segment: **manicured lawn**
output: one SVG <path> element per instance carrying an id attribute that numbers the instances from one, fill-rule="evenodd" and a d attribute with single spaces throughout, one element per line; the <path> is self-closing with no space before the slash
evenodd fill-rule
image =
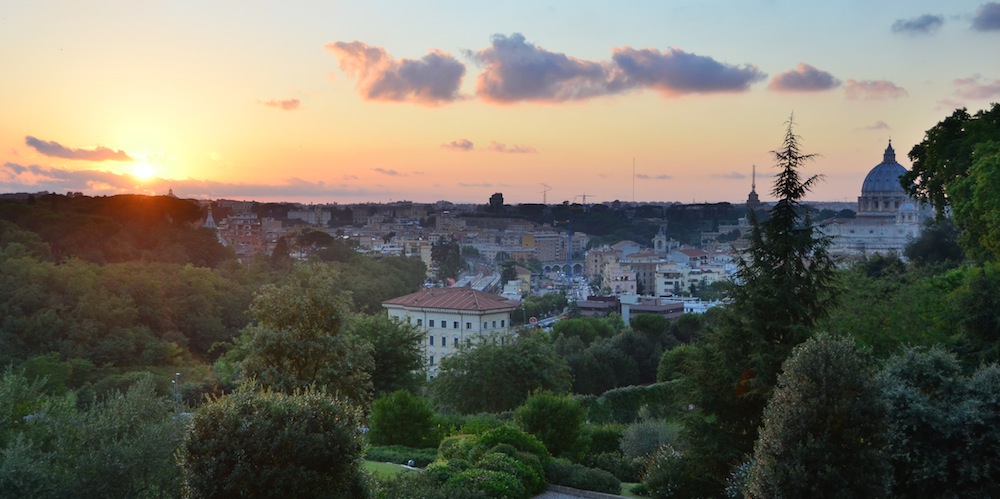
<path id="1" fill-rule="evenodd" d="M 364 464 L 365 469 L 373 473 L 380 478 L 390 478 L 400 473 L 408 470 L 397 464 L 385 463 L 370 461 L 365 461 Z"/>
<path id="2" fill-rule="evenodd" d="M 640 484 L 637 483 L 626 483 L 622 482 L 622 490 L 621 495 L 625 497 L 634 498 L 641 498 L 645 496 L 640 496 L 632 492 L 632 488 Z"/>

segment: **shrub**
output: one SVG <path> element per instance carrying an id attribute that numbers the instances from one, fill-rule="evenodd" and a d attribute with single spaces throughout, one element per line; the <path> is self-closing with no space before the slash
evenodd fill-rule
<path id="1" fill-rule="evenodd" d="M 545 466 L 546 479 L 550 483 L 585 490 L 614 494 L 619 494 L 621 490 L 621 482 L 610 473 L 604 470 L 589 468 L 560 458 L 550 460 Z"/>
<path id="2" fill-rule="evenodd" d="M 627 427 L 621 439 L 620 448 L 625 458 L 632 459 L 645 458 L 651 455 L 663 445 L 673 443 L 678 433 L 678 427 L 668 425 L 665 421 L 649 420 L 633 424 Z"/>
<path id="3" fill-rule="evenodd" d="M 518 478 L 528 492 L 532 495 L 540 493 L 545 489 L 544 471 L 536 459 L 537 468 L 534 468 L 516 458 L 500 452 L 488 452 L 476 463 L 475 467 L 488 470 L 499 471 L 511 474 Z"/>
<path id="4" fill-rule="evenodd" d="M 438 449 L 438 454 L 440 458 L 445 460 L 477 458 L 476 454 L 477 450 L 480 454 L 482 450 L 478 444 L 478 440 L 475 435 L 460 434 L 448 437 L 443 440 Z"/>
<path id="5" fill-rule="evenodd" d="M 584 426 L 583 430 L 587 435 L 590 443 L 589 450 L 589 454 L 610 453 L 615 453 L 620 452 L 620 443 L 626 427 L 620 424 L 611 423 L 609 424 L 595 425 L 589 424 Z"/>
<path id="6" fill-rule="evenodd" d="M 530 396 L 524 404 L 516 410 L 517 418 L 522 427 L 541 441 L 552 455 L 566 457 L 577 460 L 586 452 L 587 445 L 586 434 L 581 431 L 586 414 L 577 401 L 567 396 L 558 396 L 548 392 L 540 392 Z"/>
<path id="7" fill-rule="evenodd" d="M 258 496 L 344 497 L 364 494 L 360 467 L 361 443 L 358 410 L 321 392 L 307 391 L 290 395 L 268 391 L 256 391 L 256 387 L 249 385 L 232 394 L 206 403 L 192 417 L 178 456 L 187 495 L 214 497 Z"/>
<path id="8" fill-rule="evenodd" d="M 367 448 L 365 458 L 372 461 L 387 462 L 398 464 L 407 464 L 410 459 L 414 461 L 416 467 L 424 467 L 433 462 L 437 457 L 437 450 L 425 448 L 413 448 L 402 446 L 372 446 Z"/>
<path id="9" fill-rule="evenodd" d="M 487 431 L 478 438 L 478 443 L 486 449 L 492 448 L 498 444 L 508 444 L 521 451 L 536 455 L 544 464 L 550 457 L 545 445 L 535 437 L 517 428 L 510 426 L 502 426 L 497 428 Z"/>
<path id="10" fill-rule="evenodd" d="M 444 486 L 446 491 L 474 489 L 485 492 L 488 497 L 495 498 L 524 499 L 530 497 L 523 483 L 515 476 L 509 473 L 478 468 L 472 468 L 459 473 L 449 479 Z"/>
<path id="11" fill-rule="evenodd" d="M 405 390 L 399 390 L 390 394 L 382 396 L 373 403 L 371 410 L 369 440 L 376 445 L 399 445 L 416 448 L 436 447 L 441 441 L 440 431 L 433 411 L 426 400 L 416 396 Z"/>
<path id="12" fill-rule="evenodd" d="M 372 497 L 379 499 L 417 498 L 424 499 L 486 499 L 490 497 L 486 492 L 459 484 L 453 484 L 447 488 L 443 487 L 444 480 L 435 475 L 425 472 L 421 473 L 402 473 L 389 480 L 378 483 L 374 486 Z"/>

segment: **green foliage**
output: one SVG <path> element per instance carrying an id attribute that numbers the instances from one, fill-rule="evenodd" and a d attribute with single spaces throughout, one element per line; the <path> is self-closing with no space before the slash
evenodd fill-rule
<path id="1" fill-rule="evenodd" d="M 427 401 L 404 390 L 400 390 L 384 395 L 375 401 L 371 407 L 369 440 L 376 445 L 399 445 L 417 448 L 437 447 L 441 440 L 440 430 L 433 411 Z"/>
<path id="2" fill-rule="evenodd" d="M 578 461 L 586 452 L 588 445 L 586 437 L 582 430 L 586 414 L 578 402 L 568 395 L 560 396 L 547 392 L 539 392 L 530 396 L 516 411 L 518 422 L 526 431 L 539 439 L 553 456 L 564 457 Z"/>
<path id="3" fill-rule="evenodd" d="M 472 489 L 484 492 L 487 497 L 496 498 L 519 499 L 526 499 L 530 497 L 521 481 L 518 477 L 510 473 L 485 469 L 476 467 L 462 471 L 448 479 L 443 486 L 447 489 Z"/>
<path id="4" fill-rule="evenodd" d="M 522 430 L 509 425 L 505 425 L 492 429 L 478 436 L 476 444 L 482 447 L 488 449 L 500 444 L 506 444 L 514 447 L 516 450 L 530 454 L 535 456 L 544 463 L 549 460 L 550 454 L 543 443 L 536 437 Z"/>
<path id="5" fill-rule="evenodd" d="M 610 390 L 599 396 L 577 396 L 581 404 L 587 411 L 587 420 L 595 424 L 611 423 L 629 424 L 639 420 L 643 416 L 655 418 L 667 418 L 673 416 L 676 410 L 676 404 L 674 398 L 674 388 L 668 383 L 656 383 L 651 385 L 629 386 Z"/>
<path id="6" fill-rule="evenodd" d="M 461 254 L 460 246 L 454 238 L 447 239 L 443 238 L 432 244 L 431 253 L 432 264 L 436 267 L 436 273 L 437 279 L 442 280 L 448 278 L 455 279 L 466 267 L 466 263 Z"/>
<path id="7" fill-rule="evenodd" d="M 646 420 L 633 423 L 627 427 L 620 441 L 620 449 L 625 458 L 631 460 L 648 458 L 664 445 L 676 443 L 679 427 L 674 424 L 669 424 L 663 420 Z"/>
<path id="8" fill-rule="evenodd" d="M 371 399 L 372 387 L 371 375 L 373 362 L 371 345 L 342 332 L 343 323 L 348 311 L 348 298 L 344 296 L 337 275 L 323 263 L 296 267 L 291 279 L 283 285 L 265 285 L 256 295 L 250 310 L 255 322 L 246 328 L 230 355 L 237 360 L 243 379 L 255 379 L 263 386 L 287 393 L 313 386 L 341 395 L 359 406 L 367 406 Z"/>
<path id="9" fill-rule="evenodd" d="M 983 362 L 1000 362 L 1000 262 L 987 262 L 981 267 L 968 268 L 963 285 L 955 291 L 955 299 L 958 321 L 970 344 L 974 359 Z"/>
<path id="10" fill-rule="evenodd" d="M 390 318 L 384 312 L 375 315 L 359 316 L 352 320 L 348 326 L 349 335 L 372 345 L 374 366 L 371 374 L 375 397 L 402 389 L 415 390 L 424 380 L 423 366 L 424 358 L 422 347 L 424 333 L 414 325 Z"/>
<path id="11" fill-rule="evenodd" d="M 904 248 L 904 256 L 917 267 L 932 266 L 940 266 L 953 267 L 958 265 L 964 258 L 964 253 L 958 242 L 959 231 L 950 218 L 936 220 L 927 220 L 921 229 L 919 236 Z"/>
<path id="12" fill-rule="evenodd" d="M 520 405 L 532 391 L 549 390 L 556 393 L 564 393 L 568 391 L 571 381 L 569 369 L 564 360 L 557 356 L 551 345 L 543 339 L 533 334 L 505 337 L 502 342 L 498 339 L 489 339 L 469 348 L 463 348 L 441 360 L 437 376 L 430 383 L 432 396 L 438 403 L 466 414 L 480 412 L 498 412 L 512 409 Z"/>
<path id="13" fill-rule="evenodd" d="M 994 497 L 1000 494 L 1000 465 L 994 457 L 1000 453 L 1000 438 L 996 437 L 1000 424 L 1000 368 L 995 364 L 981 366 L 970 375 L 965 375 L 956 357 L 940 348 L 923 349 L 909 349 L 888 360 L 880 375 L 885 399 L 889 406 L 889 437 L 888 454 L 894 470 L 895 480 L 894 494 L 899 497 Z"/>
<path id="14" fill-rule="evenodd" d="M 518 307 L 511 314 L 511 320 L 514 325 L 519 325 L 524 324 L 532 317 L 542 319 L 559 313 L 567 307 L 567 296 L 563 293 L 547 293 L 543 295 L 531 295 L 525 296 Z"/>
<path id="15" fill-rule="evenodd" d="M 0 416 L 3 420 L 0 434 L 0 497 L 134 497 L 179 495 L 179 475 L 172 455 L 181 440 L 183 422 L 172 411 L 173 405 L 169 400 L 156 395 L 149 380 L 141 381 L 124 392 L 117 392 L 93 405 L 87 411 L 79 412 L 70 397 L 53 397 L 42 393 L 42 382 L 30 382 L 21 375 L 8 370 L 0 379 Z"/>
<path id="16" fill-rule="evenodd" d="M 360 467 L 361 441 L 359 429 L 360 414 L 346 402 L 315 391 L 307 391 L 288 394 L 265 390 L 258 391 L 255 386 L 246 385 L 236 392 L 204 404 L 192 417 L 177 459 L 183 471 L 185 492 L 193 497 L 356 497 L 363 492 Z"/>
<path id="17" fill-rule="evenodd" d="M 544 472 L 540 462 L 536 459 L 533 466 L 506 453 L 493 451 L 485 454 L 476 462 L 475 467 L 483 469 L 507 473 L 516 477 L 525 489 L 528 497 L 538 494 L 545 490 Z"/>
<path id="18" fill-rule="evenodd" d="M 594 453 L 611 453 L 620 451 L 620 443 L 625 430 L 626 426 L 621 424 L 615 423 L 600 424 L 586 423 L 583 428 L 590 443 L 589 452 Z"/>
<path id="19" fill-rule="evenodd" d="M 721 317 L 721 324 L 708 330 L 701 345 L 684 365 L 686 370 L 677 393 L 684 395 L 683 405 L 692 405 L 695 409 L 684 418 L 686 447 L 680 456 L 678 476 L 686 476 L 691 472 L 703 475 L 692 482 L 722 484 L 732 468 L 752 449 L 765 405 L 775 385 L 781 365 L 794 347 L 810 336 L 813 326 L 827 313 L 834 295 L 834 262 L 827 250 L 830 242 L 813 224 L 801 202 L 820 176 L 803 177 L 800 171 L 814 155 L 801 153 L 798 136 L 793 133 L 793 121 L 789 120 L 782 147 L 772 152 L 778 169 L 772 193 L 777 200 L 762 223 L 751 213 L 751 230 L 748 236 L 749 250 L 739 259 L 735 281 L 739 284 L 730 290 L 731 303 Z M 721 488 L 708 494 L 721 495 Z"/>
<path id="20" fill-rule="evenodd" d="M 1000 200 L 996 194 L 1000 188 L 1000 104 L 996 104 L 997 113 L 994 134 L 990 141 L 977 144 L 973 152 L 971 166 L 968 171 L 968 176 L 956 181 L 950 195 L 955 223 L 962 228 L 959 238 L 959 244 L 966 249 L 969 255 L 981 261 L 997 259 L 1000 255 Z"/>
<path id="21" fill-rule="evenodd" d="M 749 472 L 748 497 L 886 497 L 892 482 L 890 467 L 884 453 L 887 410 L 881 398 L 881 393 L 865 360 L 855 349 L 851 340 L 820 336 L 801 344 L 785 363 L 777 387 L 764 413 L 764 425 L 756 442 Z"/>
<path id="22" fill-rule="evenodd" d="M 585 490 L 618 495 L 621 491 L 621 482 L 610 473 L 604 470 L 591 468 L 562 459 L 553 459 L 545 465 L 546 478 L 549 483 Z"/>

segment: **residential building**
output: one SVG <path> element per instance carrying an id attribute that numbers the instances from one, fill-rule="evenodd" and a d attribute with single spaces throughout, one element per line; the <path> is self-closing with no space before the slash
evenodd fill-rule
<path id="1" fill-rule="evenodd" d="M 425 331 L 424 344 L 429 374 L 435 373 L 440 360 L 457 351 L 461 345 L 468 346 L 487 337 L 497 336 L 502 339 L 511 333 L 511 313 L 519 304 L 497 295 L 468 288 L 424 288 L 417 292 L 382 302 L 389 316 L 415 325 Z"/>

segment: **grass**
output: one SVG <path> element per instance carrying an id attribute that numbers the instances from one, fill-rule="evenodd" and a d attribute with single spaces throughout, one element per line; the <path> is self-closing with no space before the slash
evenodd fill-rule
<path id="1" fill-rule="evenodd" d="M 367 471 L 371 472 L 380 478 L 391 478 L 400 473 L 408 470 L 400 465 L 396 464 L 371 461 L 364 461 L 364 467 Z"/>
<path id="2" fill-rule="evenodd" d="M 622 488 L 621 495 L 625 497 L 634 498 L 642 498 L 646 496 L 641 496 L 636 494 L 632 492 L 632 488 L 640 484 L 636 483 L 628 483 L 622 482 Z"/>

